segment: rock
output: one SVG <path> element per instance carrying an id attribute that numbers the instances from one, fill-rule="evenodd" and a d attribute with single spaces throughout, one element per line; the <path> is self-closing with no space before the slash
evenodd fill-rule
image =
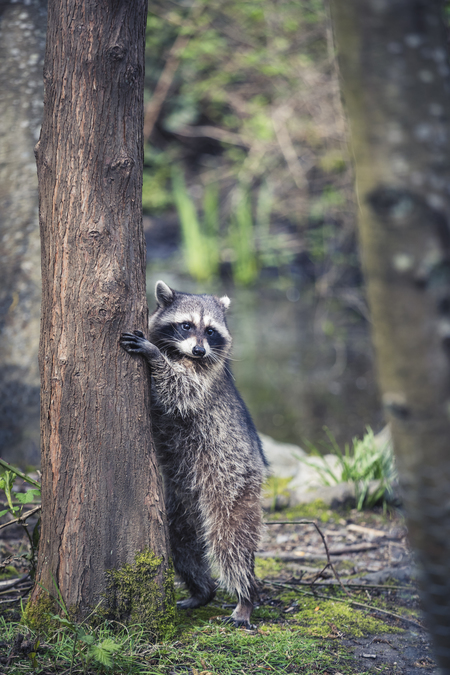
<path id="1" fill-rule="evenodd" d="M 263 510 L 268 512 L 279 511 L 289 507 L 292 503 L 290 491 L 288 491 L 284 494 L 278 494 L 273 496 L 267 495 L 262 497 L 261 503 Z"/>
<path id="2" fill-rule="evenodd" d="M 345 482 L 334 485 L 317 487 L 311 490 L 303 488 L 291 492 L 291 506 L 308 503 L 318 500 L 323 502 L 332 509 L 335 509 L 345 505 L 353 508 L 355 505 L 355 491 L 354 484 L 349 482 Z"/>
<path id="3" fill-rule="evenodd" d="M 352 578 L 351 583 L 356 584 L 384 584 L 391 579 L 401 583 L 408 583 L 418 578 L 418 571 L 412 564 L 401 567 L 387 567 L 377 572 L 369 573 L 361 577 L 356 578 Z"/>
<path id="4" fill-rule="evenodd" d="M 289 485 L 289 489 L 293 491 L 299 491 L 321 487 L 323 488 L 327 480 L 332 485 L 340 481 L 342 474 L 342 468 L 336 455 L 329 454 L 322 457 L 316 456 L 307 456 L 298 462 L 297 471 Z"/>
<path id="5" fill-rule="evenodd" d="M 300 462 L 298 457 L 306 457 L 307 453 L 297 445 L 285 443 L 277 441 L 266 435 L 259 433 L 263 445 L 263 449 L 270 466 L 270 474 L 277 477 L 284 478 L 294 477 L 298 473 Z"/>
<path id="6" fill-rule="evenodd" d="M 274 478 L 286 479 L 291 478 L 288 484 L 283 483 L 283 489 L 277 494 L 276 480 L 273 480 L 274 494 L 263 498 L 263 508 L 267 510 L 273 509 L 278 510 L 283 508 L 320 500 L 331 508 L 337 508 L 344 505 L 353 507 L 355 503 L 355 487 L 353 483 L 341 483 L 342 467 L 338 455 L 328 454 L 324 456 L 309 456 L 303 449 L 296 445 L 277 441 L 263 434 L 259 434 L 263 444 L 263 448 L 270 465 L 269 469 L 270 475 Z M 386 426 L 375 438 L 376 443 L 381 446 L 391 443 L 389 426 Z M 386 501 L 397 506 L 401 503 L 398 485 L 394 485 L 391 493 L 385 495 Z M 379 487 L 379 481 L 372 481 L 369 486 L 369 493 L 373 494 Z M 327 480 L 330 484 L 326 485 Z"/>

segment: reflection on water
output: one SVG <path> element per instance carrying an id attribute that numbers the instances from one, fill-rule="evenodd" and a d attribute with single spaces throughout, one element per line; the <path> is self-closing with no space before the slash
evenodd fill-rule
<path id="1" fill-rule="evenodd" d="M 316 444 L 325 439 L 324 424 L 330 429 L 341 446 L 356 436 L 362 436 L 368 424 L 377 432 L 383 424 L 380 404 L 374 379 L 373 358 L 368 324 L 360 315 L 338 300 L 316 300 L 311 288 L 244 288 L 206 287 L 170 274 L 154 274 L 150 271 L 147 279 L 150 312 L 155 306 L 152 290 L 157 279 L 162 278 L 175 289 L 198 293 L 228 294 L 232 300 L 229 312 L 229 325 L 234 341 L 232 366 L 237 385 L 250 410 L 258 429 L 280 440 L 304 445 L 308 440 Z"/>

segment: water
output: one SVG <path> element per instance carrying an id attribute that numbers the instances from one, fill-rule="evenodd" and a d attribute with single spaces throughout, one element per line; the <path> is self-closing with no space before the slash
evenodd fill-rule
<path id="1" fill-rule="evenodd" d="M 369 424 L 377 432 L 384 424 L 374 375 L 373 356 L 368 322 L 345 301 L 337 299 L 318 301 L 311 286 L 295 287 L 285 280 L 259 286 L 255 289 L 201 285 L 181 277 L 150 271 L 148 275 L 148 288 L 151 293 L 157 279 L 162 278 L 173 288 L 198 293 L 228 294 L 232 301 L 229 312 L 229 325 L 234 341 L 232 366 L 237 385 L 249 408 L 258 430 L 282 441 L 291 442 L 307 448 L 309 441 L 323 450 L 322 443 L 327 439 L 323 427 L 327 426 L 341 446 L 356 436 L 361 437 Z M 149 306 L 151 312 L 156 304 L 150 295 Z"/>

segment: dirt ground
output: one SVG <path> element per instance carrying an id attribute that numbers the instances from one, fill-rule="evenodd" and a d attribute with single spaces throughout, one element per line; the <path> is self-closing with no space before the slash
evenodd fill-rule
<path id="1" fill-rule="evenodd" d="M 341 637 L 341 644 L 353 653 L 357 666 L 363 671 L 390 673 L 409 675 L 438 675 L 439 671 L 433 659 L 432 646 L 421 615 L 413 557 L 407 541 L 407 531 L 402 514 L 397 510 L 385 515 L 381 509 L 367 512 L 349 511 L 340 514 L 324 509 L 315 519 L 327 544 L 329 556 L 341 580 L 347 588 L 353 584 L 360 592 L 360 586 L 364 586 L 365 599 L 357 601 L 373 606 L 377 597 L 386 597 L 385 585 L 389 584 L 396 589 L 389 592 L 389 611 L 395 614 L 410 617 L 410 622 L 398 620 L 389 615 L 373 614 L 384 619 L 388 625 L 397 625 L 405 630 L 400 633 L 382 633 L 363 638 Z M 295 580 L 307 583 L 315 580 L 314 587 L 319 594 L 322 589 L 318 586 L 337 583 L 335 575 L 329 567 L 317 578 L 319 574 L 328 561 L 327 555 L 321 535 L 313 525 L 291 524 L 268 524 L 257 556 L 263 559 L 275 559 L 283 562 L 283 569 L 276 575 L 280 581 Z M 268 523 L 275 521 L 283 522 L 281 513 L 279 518 L 274 515 L 268 518 Z M 301 519 L 290 513 L 290 518 L 297 522 Z"/>

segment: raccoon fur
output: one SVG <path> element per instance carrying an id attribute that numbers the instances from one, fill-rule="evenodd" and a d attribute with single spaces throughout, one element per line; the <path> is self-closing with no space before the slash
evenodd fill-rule
<path id="1" fill-rule="evenodd" d="M 214 598 L 217 585 L 211 575 L 211 569 L 218 572 L 220 584 L 237 595 L 238 603 L 229 620 L 236 625 L 249 626 L 256 590 L 254 571 L 254 555 L 258 545 L 262 525 L 260 501 L 261 484 L 266 474 L 267 463 L 254 424 L 234 384 L 229 363 L 229 356 L 232 340 L 226 324 L 225 314 L 230 302 L 226 296 L 195 295 L 173 290 L 159 280 L 155 290 L 157 306 L 149 321 L 149 340 L 139 331 L 122 334 L 121 345 L 128 353 L 143 355 L 149 363 L 151 375 L 152 424 L 156 451 L 164 479 L 171 548 L 175 569 L 188 588 L 191 597 L 177 604 L 182 608 L 194 608 L 208 603 Z"/>

